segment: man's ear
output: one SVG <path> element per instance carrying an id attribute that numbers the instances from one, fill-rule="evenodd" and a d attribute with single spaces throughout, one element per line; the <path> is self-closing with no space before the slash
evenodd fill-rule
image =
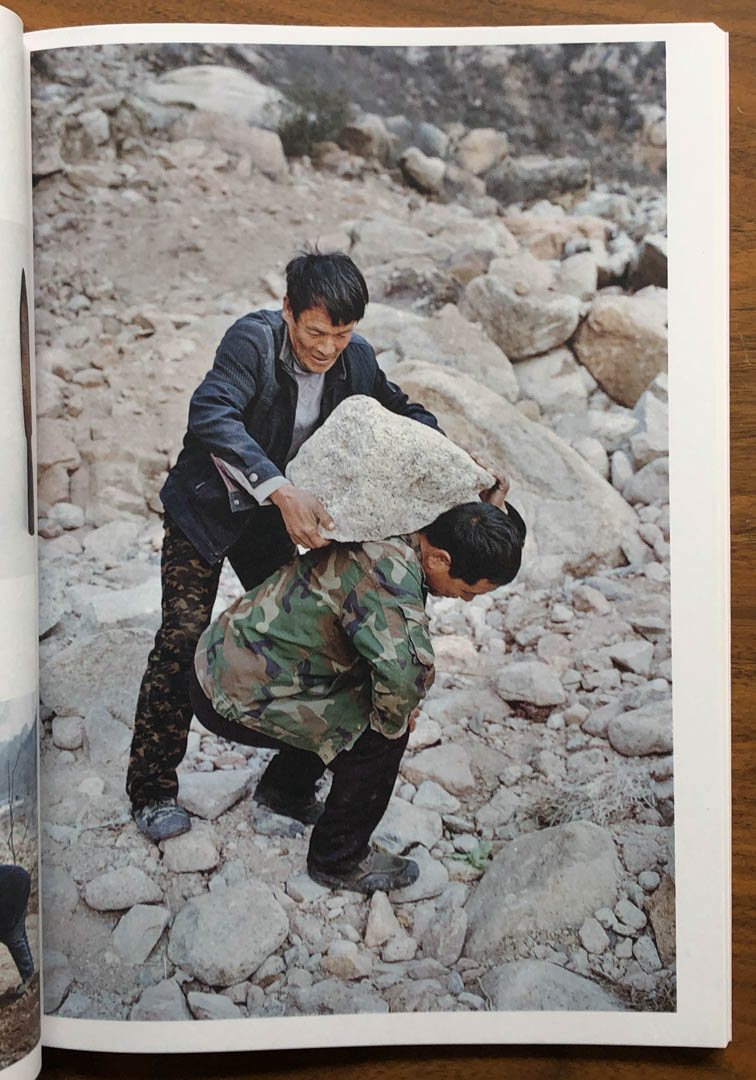
<path id="1" fill-rule="evenodd" d="M 292 311 L 288 296 L 283 296 L 282 313 L 283 319 L 287 326 L 290 332 L 296 323 Z"/>
<path id="2" fill-rule="evenodd" d="M 427 557 L 430 565 L 433 569 L 442 572 L 449 569 L 451 564 L 451 555 L 444 549 L 431 546 L 428 551 Z"/>

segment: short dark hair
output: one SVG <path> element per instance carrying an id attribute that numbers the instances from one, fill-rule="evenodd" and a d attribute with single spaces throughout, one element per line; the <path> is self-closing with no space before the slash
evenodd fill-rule
<path id="1" fill-rule="evenodd" d="M 358 321 L 362 318 L 369 299 L 367 286 L 362 274 L 349 256 L 342 252 L 321 253 L 317 250 L 304 252 L 290 261 L 286 268 L 287 297 L 295 322 L 303 311 L 320 306 L 325 308 L 333 325 L 342 325 Z"/>
<path id="2" fill-rule="evenodd" d="M 479 501 L 458 505 L 443 513 L 423 531 L 427 539 L 434 547 L 447 551 L 451 558 L 450 575 L 472 585 L 483 579 L 502 585 L 513 580 L 520 568 L 522 547 L 526 536 L 526 526 L 518 511 L 507 502 L 507 512 L 485 502 Z"/>

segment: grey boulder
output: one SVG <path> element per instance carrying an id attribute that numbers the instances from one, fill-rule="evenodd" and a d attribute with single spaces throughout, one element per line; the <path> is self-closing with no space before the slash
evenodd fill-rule
<path id="1" fill-rule="evenodd" d="M 189 900 L 178 913 L 171 929 L 167 954 L 174 964 L 209 986 L 230 986 L 247 980 L 257 969 L 284 941 L 289 931 L 288 918 L 269 887 L 258 881 L 248 881 L 224 890 L 218 895 L 204 894 Z"/>
<path id="2" fill-rule="evenodd" d="M 380 540 L 419 529 L 431 523 L 443 512 L 460 503 L 477 501 L 480 491 L 494 483 L 492 475 L 475 463 L 468 454 L 436 431 L 409 418 L 396 416 L 372 398 L 354 394 L 339 405 L 319 430 L 305 442 L 285 473 L 288 479 L 298 487 L 316 494 L 335 520 L 335 528 L 322 534 L 342 542 Z"/>

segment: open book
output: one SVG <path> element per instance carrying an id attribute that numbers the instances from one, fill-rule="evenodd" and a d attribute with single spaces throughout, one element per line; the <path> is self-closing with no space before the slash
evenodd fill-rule
<path id="1" fill-rule="evenodd" d="M 0 9 L 0 361 L 3 365 L 0 599 L 0 863 L 11 868 L 0 903 L 0 1035 L 7 1075 L 36 1076 L 40 1042 L 59 1047 L 146 1052 L 405 1043 L 592 1043 L 724 1046 L 729 1038 L 729 712 L 727 380 L 727 37 L 712 25 L 388 30 L 134 25 L 24 34 L 18 18 Z M 306 873 L 309 827 L 265 809 L 253 792 L 272 752 L 212 734 L 193 719 L 177 777 L 192 831 L 154 843 L 138 830 L 124 786 L 139 688 L 161 615 L 162 486 L 187 432 L 187 408 L 229 326 L 260 309 L 280 328 L 286 263 L 306 245 L 346 252 L 365 275 L 371 299 L 357 329 L 388 379 L 434 415 L 449 438 L 505 473 L 529 534 L 516 580 L 463 601 L 460 593 L 428 598 L 436 681 L 422 702 L 387 811 L 372 835 L 375 847 L 420 865 L 416 883 L 372 896 L 315 883 Z M 254 500 L 257 475 L 226 461 L 228 497 Z M 227 563 L 219 580 L 215 617 L 244 592 Z"/>

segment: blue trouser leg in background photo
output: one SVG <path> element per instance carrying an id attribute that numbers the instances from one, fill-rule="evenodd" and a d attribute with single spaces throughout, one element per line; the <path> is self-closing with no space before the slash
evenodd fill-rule
<path id="1" fill-rule="evenodd" d="M 15 963 L 23 983 L 29 982 L 34 973 L 34 964 L 26 930 L 25 915 L 10 929 L 3 932 L 1 939 L 8 949 Z"/>

